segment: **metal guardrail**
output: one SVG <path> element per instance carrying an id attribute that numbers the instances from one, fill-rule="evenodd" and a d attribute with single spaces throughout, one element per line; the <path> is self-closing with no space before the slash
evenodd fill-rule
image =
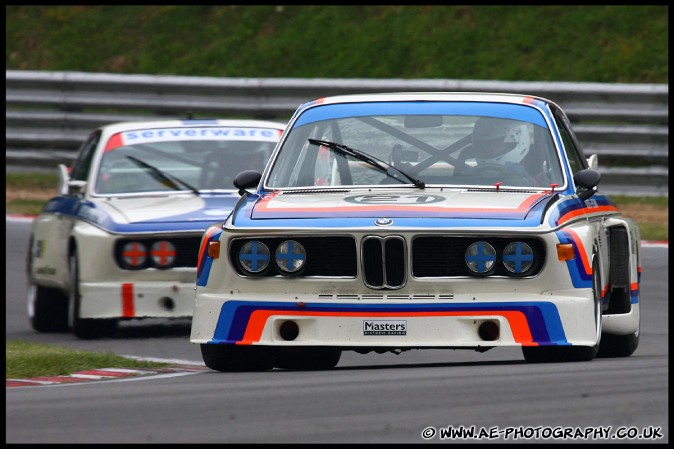
<path id="1" fill-rule="evenodd" d="M 111 122 L 160 118 L 185 118 L 189 112 L 198 117 L 233 117 L 287 120 L 301 103 L 329 95 L 386 92 L 422 91 L 504 92 L 537 95 L 553 100 L 566 111 L 587 155 L 599 154 L 599 167 L 603 177 L 600 189 L 604 192 L 631 195 L 668 195 L 668 84 L 624 84 L 545 82 L 513 82 L 466 80 L 345 79 L 227 78 L 150 75 L 125 75 L 98 73 L 28 71 L 6 70 L 6 163 L 8 167 L 53 169 L 58 163 L 72 161 L 80 144 L 93 128 Z"/>

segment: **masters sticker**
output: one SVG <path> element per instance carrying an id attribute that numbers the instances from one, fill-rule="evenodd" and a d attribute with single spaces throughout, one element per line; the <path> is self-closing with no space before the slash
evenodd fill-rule
<path id="1" fill-rule="evenodd" d="M 406 335 L 407 327 L 407 322 L 404 320 L 365 320 L 363 323 L 363 329 L 364 335 Z"/>

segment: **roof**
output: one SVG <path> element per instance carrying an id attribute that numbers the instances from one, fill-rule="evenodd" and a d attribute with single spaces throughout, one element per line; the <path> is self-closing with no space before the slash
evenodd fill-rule
<path id="1" fill-rule="evenodd" d="M 286 124 L 277 122 L 260 120 L 236 119 L 187 119 L 183 120 L 164 120 L 142 121 L 130 121 L 114 123 L 100 127 L 110 133 L 114 133 L 137 129 L 165 128 L 170 127 L 200 126 L 198 127 L 211 126 L 240 127 L 269 128 L 283 130 Z"/>
<path id="2" fill-rule="evenodd" d="M 322 104 L 364 102 L 395 101 L 459 101 L 466 102 L 470 101 L 489 102 L 510 103 L 519 104 L 526 103 L 536 100 L 546 103 L 554 103 L 547 99 L 533 95 L 502 93 L 476 92 L 393 92 L 391 93 L 380 93 L 362 94 L 330 96 L 321 98 L 308 103 L 304 106 Z"/>

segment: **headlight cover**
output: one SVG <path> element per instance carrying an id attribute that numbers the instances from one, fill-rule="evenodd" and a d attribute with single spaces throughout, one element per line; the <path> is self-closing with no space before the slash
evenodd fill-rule
<path id="1" fill-rule="evenodd" d="M 523 242 L 518 241 L 508 244 L 504 249 L 502 259 L 503 264 L 508 271 L 517 275 L 521 275 L 530 270 L 534 263 L 534 252 L 530 246 Z"/>
<path id="2" fill-rule="evenodd" d="M 479 274 L 488 274 L 494 268 L 496 261 L 496 251 L 492 245 L 485 241 L 477 241 L 479 242 L 472 243 L 465 252 L 465 262 L 468 268 L 472 273 Z"/>
<path id="3" fill-rule="evenodd" d="M 275 252 L 275 260 L 277 265 L 282 272 L 289 273 L 295 273 L 302 269 L 306 262 L 306 250 L 299 242 L 292 240 L 287 240 L 278 245 Z"/>
<path id="4" fill-rule="evenodd" d="M 147 250 L 144 244 L 137 242 L 133 241 L 125 244 L 124 245 L 121 252 L 123 261 L 126 266 L 132 269 L 137 269 L 143 267 L 147 258 Z"/>
<path id="5" fill-rule="evenodd" d="M 158 268 L 167 268 L 171 267 L 176 259 L 177 252 L 174 244 L 165 240 L 161 240 L 152 244 L 150 251 L 150 255 L 154 265 Z"/>
<path id="6" fill-rule="evenodd" d="M 270 259 L 270 252 L 268 247 L 263 243 L 257 240 L 253 240 L 245 243 L 241 248 L 238 255 L 239 263 L 244 270 L 250 273 L 260 273 L 266 269 L 269 265 Z"/>

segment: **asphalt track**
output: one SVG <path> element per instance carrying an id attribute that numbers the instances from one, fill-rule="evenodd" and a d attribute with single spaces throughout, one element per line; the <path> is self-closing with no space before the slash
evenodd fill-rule
<path id="1" fill-rule="evenodd" d="M 173 360 L 177 371 L 54 385 L 6 388 L 6 443 L 438 443 L 493 442 L 616 443 L 621 442 L 668 443 L 668 245 L 644 245 L 641 291 L 642 331 L 639 348 L 630 358 L 598 359 L 586 363 L 527 364 L 517 349 L 494 349 L 482 354 L 471 351 L 433 350 L 408 351 L 398 355 L 345 353 L 335 370 L 318 372 L 276 371 L 260 373 L 218 373 L 203 368 L 198 347 L 189 343 L 189 321 L 150 320 L 122 325 L 113 338 L 85 341 L 68 334 L 38 334 L 31 329 L 26 316 L 24 267 L 30 220 L 6 219 L 6 339 L 50 343 L 84 350 L 107 351 L 138 357 Z M 198 369 L 179 369 L 188 365 Z"/>

